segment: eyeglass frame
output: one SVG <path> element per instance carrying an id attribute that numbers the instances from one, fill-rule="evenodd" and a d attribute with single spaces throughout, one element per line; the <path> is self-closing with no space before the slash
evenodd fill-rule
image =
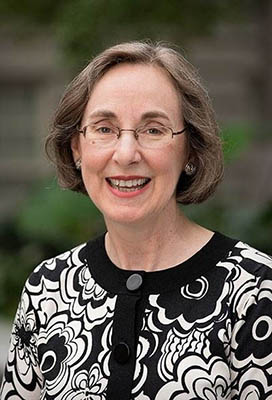
<path id="1" fill-rule="evenodd" d="M 143 127 L 139 127 L 135 129 L 132 129 L 120 128 L 116 126 L 113 127 L 117 129 L 118 129 L 117 140 L 121 137 L 121 132 L 124 131 L 129 131 L 134 133 L 134 136 L 136 140 L 138 140 L 139 134 L 136 132 L 142 128 Z M 165 128 L 170 129 L 170 130 L 172 133 L 172 138 L 177 135 L 184 133 L 188 128 L 188 125 L 185 125 L 185 126 L 182 130 L 174 132 L 172 128 L 170 127 L 164 126 Z M 86 134 L 86 131 L 87 127 L 91 124 L 89 124 L 80 129 L 78 124 L 76 128 L 78 133 L 80 133 L 84 135 L 85 138 Z"/>

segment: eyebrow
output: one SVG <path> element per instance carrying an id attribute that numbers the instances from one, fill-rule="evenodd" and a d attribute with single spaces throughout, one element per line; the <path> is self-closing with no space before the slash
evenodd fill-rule
<path id="1" fill-rule="evenodd" d="M 168 115 L 165 113 L 161 111 L 148 111 L 150 112 L 145 112 L 142 116 L 142 120 L 144 120 L 152 118 L 159 118 L 157 117 L 165 119 L 169 121 Z"/>
<path id="2" fill-rule="evenodd" d="M 88 117 L 88 119 L 98 117 L 115 118 L 117 118 L 116 114 L 111 111 L 107 110 L 99 110 L 92 112 Z"/>
<path id="3" fill-rule="evenodd" d="M 161 111 L 157 111 L 155 110 L 153 111 L 149 111 L 142 114 L 141 119 L 142 120 L 146 120 L 152 118 L 162 118 L 169 121 L 168 115 L 165 113 Z M 102 110 L 104 109 L 95 111 L 89 115 L 88 119 L 99 117 L 112 118 L 118 119 L 117 115 L 113 112 L 109 110 Z"/>

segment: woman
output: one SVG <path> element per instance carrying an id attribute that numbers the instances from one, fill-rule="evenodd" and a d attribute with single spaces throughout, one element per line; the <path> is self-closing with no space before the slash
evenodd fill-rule
<path id="1" fill-rule="evenodd" d="M 121 44 L 108 49 L 93 60 L 68 87 L 57 110 L 53 130 L 47 142 L 47 149 L 56 164 L 62 186 L 87 194 L 103 214 L 107 228 L 106 234 L 43 263 L 36 268 L 26 283 L 14 325 L 9 356 L 4 377 L 1 399 L 76 399 L 157 400 L 176 399 L 272 399 L 271 357 L 272 335 L 272 262 L 270 258 L 247 245 L 200 226 L 187 219 L 177 204 L 201 203 L 211 195 L 222 176 L 222 151 L 217 127 L 209 100 L 192 66 L 177 52 L 165 46 L 134 42 Z"/>

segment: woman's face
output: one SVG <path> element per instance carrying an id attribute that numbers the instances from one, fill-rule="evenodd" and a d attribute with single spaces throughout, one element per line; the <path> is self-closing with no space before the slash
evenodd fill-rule
<path id="1" fill-rule="evenodd" d="M 88 142 L 82 133 L 72 139 L 72 148 L 74 160 L 81 159 L 81 167 L 82 177 L 87 191 L 90 197 L 103 214 L 106 222 L 113 221 L 123 223 L 140 222 L 159 217 L 160 213 L 166 213 L 176 207 L 175 191 L 177 182 L 187 160 L 186 136 L 182 134 L 174 137 L 169 144 L 159 149 L 141 148 L 132 131 L 123 131 L 119 139 L 114 146 L 107 148 Z M 81 126 L 101 121 L 109 123 L 122 129 L 135 129 L 147 122 L 158 123 L 172 128 L 174 132 L 183 129 L 184 125 L 182 117 L 180 100 L 174 85 L 164 71 L 156 66 L 124 63 L 111 68 L 95 85 L 85 110 Z"/>

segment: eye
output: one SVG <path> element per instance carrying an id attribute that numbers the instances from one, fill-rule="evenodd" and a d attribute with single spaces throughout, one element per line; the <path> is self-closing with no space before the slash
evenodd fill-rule
<path id="1" fill-rule="evenodd" d="M 95 126 L 95 132 L 98 134 L 105 135 L 110 134 L 114 134 L 115 132 L 113 127 L 107 126 Z"/>
<path id="2" fill-rule="evenodd" d="M 164 131 L 162 127 L 157 127 L 153 126 L 155 127 L 151 127 L 145 128 L 146 135 L 147 134 L 153 136 L 157 136 L 165 134 L 164 133 Z"/>

